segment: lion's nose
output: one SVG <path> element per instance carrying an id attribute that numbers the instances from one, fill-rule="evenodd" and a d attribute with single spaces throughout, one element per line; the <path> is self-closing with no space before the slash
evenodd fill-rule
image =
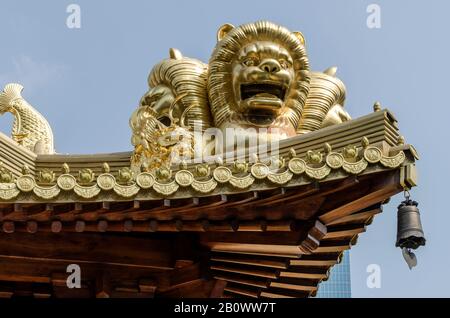
<path id="1" fill-rule="evenodd" d="M 265 61 L 264 59 L 260 65 L 260 68 L 264 71 L 268 73 L 275 73 L 279 71 L 280 71 L 281 68 L 279 63 L 276 60 L 272 59 L 266 59 Z"/>

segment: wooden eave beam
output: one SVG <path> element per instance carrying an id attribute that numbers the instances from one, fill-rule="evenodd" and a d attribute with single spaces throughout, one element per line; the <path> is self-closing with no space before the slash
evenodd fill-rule
<path id="1" fill-rule="evenodd" d="M 398 172 L 395 172 L 382 181 L 372 187 L 369 194 L 367 194 L 355 200 L 344 205 L 327 212 L 319 216 L 319 220 L 327 225 L 342 218 L 350 215 L 365 208 L 369 207 L 375 204 L 382 202 L 393 195 L 401 191 L 402 189 L 399 183 Z"/>

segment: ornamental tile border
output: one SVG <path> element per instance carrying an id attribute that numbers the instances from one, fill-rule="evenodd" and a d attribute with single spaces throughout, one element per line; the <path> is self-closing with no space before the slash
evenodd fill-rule
<path id="1" fill-rule="evenodd" d="M 32 192 L 39 198 L 45 200 L 55 199 L 61 192 L 68 193 L 72 191 L 82 199 L 91 199 L 95 197 L 102 191 L 112 191 L 124 198 L 132 198 L 142 191 L 152 190 L 163 197 L 171 196 L 181 188 L 204 194 L 210 193 L 220 185 L 228 184 L 235 189 L 246 189 L 256 182 L 268 181 L 275 185 L 287 185 L 296 176 L 305 175 L 314 180 L 323 180 L 334 170 L 340 170 L 351 175 L 361 174 L 369 165 L 379 164 L 390 169 L 398 168 L 406 159 L 405 153 L 401 149 L 395 156 L 385 156 L 380 149 L 374 146 L 365 145 L 360 159 L 352 158 L 346 158 L 343 153 L 333 152 L 329 148 L 324 160 L 319 163 L 309 163 L 305 160 L 296 156 L 295 151 L 291 150 L 291 157 L 285 166 L 273 172 L 267 164 L 260 162 L 255 163 L 249 168 L 250 172 L 241 172 L 237 176 L 227 167 L 221 165 L 212 170 L 212 176 L 205 180 L 205 176 L 200 180 L 196 179 L 192 172 L 183 169 L 176 172 L 173 177 L 163 181 L 158 180 L 152 172 L 141 172 L 127 185 L 119 184 L 114 176 L 108 172 L 100 174 L 96 179 L 94 184 L 86 186 L 78 183 L 77 179 L 69 173 L 64 173 L 57 178 L 56 184 L 45 186 L 37 184 L 35 178 L 28 174 L 18 177 L 14 182 L 0 183 L 0 200 L 9 201 L 15 198 L 22 192 Z"/>

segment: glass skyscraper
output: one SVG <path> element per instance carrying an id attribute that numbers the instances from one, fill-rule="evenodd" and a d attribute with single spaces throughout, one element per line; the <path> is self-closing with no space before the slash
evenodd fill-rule
<path id="1" fill-rule="evenodd" d="M 349 250 L 345 250 L 343 255 L 342 260 L 340 264 L 336 264 L 332 269 L 328 280 L 324 281 L 319 284 L 319 288 L 316 297 L 319 298 L 350 298 L 351 296 L 350 264 L 349 254 Z"/>

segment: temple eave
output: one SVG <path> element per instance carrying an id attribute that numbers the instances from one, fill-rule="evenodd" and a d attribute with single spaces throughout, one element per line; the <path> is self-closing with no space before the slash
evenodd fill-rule
<path id="1" fill-rule="evenodd" d="M 127 153 L 83 156 L 51 155 L 26 157 L 27 171 L 21 169 L 26 156 L 11 160 L 2 156 L 3 165 L 12 171 L 10 183 L 1 183 L 0 221 L 2 228 L 0 247 L 0 296 L 29 295 L 36 297 L 236 297 L 314 297 L 320 282 L 328 278 L 330 268 L 339 262 L 343 252 L 350 248 L 390 197 L 417 184 L 414 164 L 417 154 L 412 146 L 399 143 L 397 124 L 387 111 L 379 111 L 356 120 L 284 141 L 280 144 L 280 157 L 286 158 L 285 165 L 274 171 L 264 162 L 249 163 L 248 170 L 235 173 L 228 164 L 211 164 L 211 175 L 201 178 L 194 176 L 193 165 L 173 170 L 170 179 L 162 180 L 147 172 L 135 175 L 132 182 L 121 182 L 119 172 L 130 163 Z M 79 264 L 84 272 L 81 289 L 65 289 L 65 269 L 72 263 Z M 43 184 L 38 180 L 41 169 L 55 171 L 53 184 Z M 87 168 L 94 170 L 95 177 L 87 184 L 83 184 L 79 172 Z M 320 162 L 309 162 L 305 155 L 309 150 L 325 154 Z M 11 142 L 0 139 L 1 147 L 11 147 Z"/>

